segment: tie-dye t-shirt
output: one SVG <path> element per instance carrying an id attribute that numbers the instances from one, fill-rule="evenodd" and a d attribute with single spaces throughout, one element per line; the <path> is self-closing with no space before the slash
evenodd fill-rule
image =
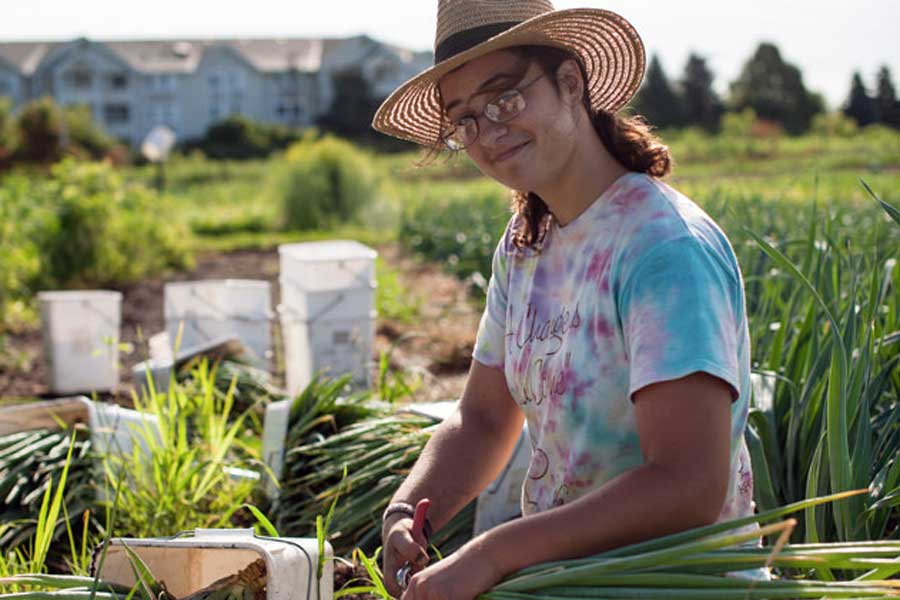
<path id="1" fill-rule="evenodd" d="M 552 223 L 538 252 L 518 249 L 512 244 L 511 223 L 495 252 L 486 308 L 479 329 L 473 357 L 484 365 L 503 370 L 511 394 L 526 415 L 533 455 L 522 493 L 522 514 L 531 514 L 575 500 L 643 462 L 634 413 L 633 394 L 645 386 L 703 371 L 726 381 L 732 388 L 731 474 L 729 491 L 719 521 L 752 514 L 752 474 L 743 435 L 747 421 L 750 389 L 750 351 L 742 277 L 730 243 L 715 222 L 693 202 L 663 182 L 641 173 L 624 174 L 579 216 L 564 227 Z"/>

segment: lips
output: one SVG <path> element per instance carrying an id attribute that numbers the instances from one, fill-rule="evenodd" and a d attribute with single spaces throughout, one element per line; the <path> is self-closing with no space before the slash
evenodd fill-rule
<path id="1" fill-rule="evenodd" d="M 525 142 L 514 145 L 491 156 L 490 160 L 494 163 L 497 163 L 505 161 L 516 155 L 522 149 L 531 142 Z"/>

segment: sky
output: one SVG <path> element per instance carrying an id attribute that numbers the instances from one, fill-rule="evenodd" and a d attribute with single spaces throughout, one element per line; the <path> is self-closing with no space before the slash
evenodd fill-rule
<path id="1" fill-rule="evenodd" d="M 896 0 L 817 1 L 807 0 L 688 0 L 680 3 L 657 0 L 555 0 L 556 8 L 592 7 L 613 10 L 631 21 L 642 37 L 649 53 L 657 53 L 669 78 L 678 78 L 691 51 L 704 56 L 716 77 L 715 86 L 723 94 L 761 41 L 775 42 L 785 59 L 801 68 L 807 88 L 823 93 L 830 108 L 838 107 L 848 95 L 852 73 L 859 69 L 867 86 L 874 88 L 877 69 L 885 63 L 891 68 L 895 84 L 900 88 L 900 36 L 895 31 L 900 22 L 900 3 Z M 338 37 L 362 34 L 419 51 L 433 48 L 437 0 L 254 0 L 247 2 L 200 0 L 156 0 L 139 2 L 118 0 L 0 0 L 0 41 L 57 40 L 82 36 L 94 39 L 143 39 L 189 37 Z"/>

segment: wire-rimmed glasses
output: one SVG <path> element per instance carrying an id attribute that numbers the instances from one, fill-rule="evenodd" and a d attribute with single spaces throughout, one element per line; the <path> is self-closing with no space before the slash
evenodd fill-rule
<path id="1" fill-rule="evenodd" d="M 527 83 L 501 93 L 485 104 L 481 112 L 484 117 L 494 123 L 505 123 L 519 115 L 527 106 L 525 98 L 522 92 L 546 74 L 542 73 Z M 477 140 L 480 130 L 478 122 L 479 115 L 472 114 L 465 116 L 450 124 L 449 128 L 443 132 L 441 137 L 447 148 L 454 152 L 460 151 L 470 146 Z"/>

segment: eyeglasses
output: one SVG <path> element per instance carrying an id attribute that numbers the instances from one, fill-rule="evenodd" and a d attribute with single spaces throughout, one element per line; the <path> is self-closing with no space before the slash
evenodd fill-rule
<path id="1" fill-rule="evenodd" d="M 494 123 L 504 123 L 510 121 L 524 111 L 527 105 L 522 92 L 546 74 L 542 73 L 531 81 L 525 84 L 501 93 L 483 107 L 481 113 L 490 121 Z M 441 137 L 445 145 L 453 152 L 460 151 L 470 146 L 477 140 L 479 133 L 478 115 L 468 115 L 451 124 Z"/>

